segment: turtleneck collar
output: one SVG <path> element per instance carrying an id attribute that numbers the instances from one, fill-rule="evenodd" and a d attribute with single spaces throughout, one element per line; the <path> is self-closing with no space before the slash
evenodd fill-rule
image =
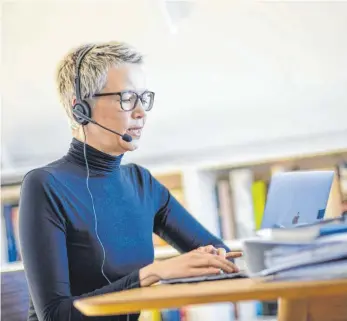
<path id="1" fill-rule="evenodd" d="M 121 161 L 124 154 L 117 156 L 113 156 L 109 154 L 103 152 L 87 144 L 86 145 L 86 153 L 89 169 L 91 172 L 98 173 L 108 173 L 116 171 L 120 168 Z M 86 164 L 84 154 L 84 143 L 80 141 L 75 138 L 73 138 L 68 152 L 66 158 L 70 161 L 78 164 L 86 168 Z"/>

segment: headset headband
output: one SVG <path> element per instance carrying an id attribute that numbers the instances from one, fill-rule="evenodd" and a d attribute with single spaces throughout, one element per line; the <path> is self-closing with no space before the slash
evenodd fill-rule
<path id="1" fill-rule="evenodd" d="M 82 101 L 81 92 L 80 72 L 80 68 L 83 60 L 87 53 L 93 49 L 94 47 L 95 46 L 90 46 L 85 49 L 82 52 L 77 58 L 76 63 L 76 71 L 75 82 L 76 98 L 77 102 L 81 102 Z"/>

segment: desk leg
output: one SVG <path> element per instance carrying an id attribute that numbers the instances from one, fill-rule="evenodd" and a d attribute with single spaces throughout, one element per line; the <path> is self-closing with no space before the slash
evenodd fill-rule
<path id="1" fill-rule="evenodd" d="M 280 298 L 278 301 L 278 321 L 307 321 L 308 311 L 307 301 L 303 300 L 287 299 Z"/>
<path id="2" fill-rule="evenodd" d="M 347 321 L 347 295 L 342 295 L 340 296 L 321 297 L 315 298 L 311 298 L 308 302 L 308 313 L 310 317 L 309 320 L 316 321 Z"/>

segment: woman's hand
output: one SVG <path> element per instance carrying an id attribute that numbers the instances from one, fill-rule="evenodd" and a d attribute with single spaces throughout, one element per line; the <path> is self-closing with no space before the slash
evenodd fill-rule
<path id="1" fill-rule="evenodd" d="M 141 269 L 140 274 L 141 286 L 147 286 L 156 282 L 161 279 L 165 279 L 200 276 L 205 275 L 218 274 L 221 270 L 227 273 L 239 272 L 239 270 L 237 266 L 222 256 L 210 253 L 206 251 L 198 250 L 193 250 L 193 251 L 165 260 L 156 262 Z"/>
<path id="2" fill-rule="evenodd" d="M 216 248 L 212 245 L 208 245 L 208 246 L 199 247 L 196 251 L 203 252 L 205 252 L 218 255 L 225 258 L 237 258 L 242 256 L 243 255 L 241 251 L 237 251 L 225 252 L 227 251 L 223 248 Z"/>

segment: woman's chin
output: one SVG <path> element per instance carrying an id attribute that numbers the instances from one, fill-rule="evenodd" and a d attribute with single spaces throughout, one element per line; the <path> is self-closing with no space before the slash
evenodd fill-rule
<path id="1" fill-rule="evenodd" d="M 138 149 L 139 145 L 139 139 L 133 138 L 131 142 L 127 142 L 123 141 L 122 143 L 122 147 L 127 151 L 136 151 L 134 150 Z"/>

